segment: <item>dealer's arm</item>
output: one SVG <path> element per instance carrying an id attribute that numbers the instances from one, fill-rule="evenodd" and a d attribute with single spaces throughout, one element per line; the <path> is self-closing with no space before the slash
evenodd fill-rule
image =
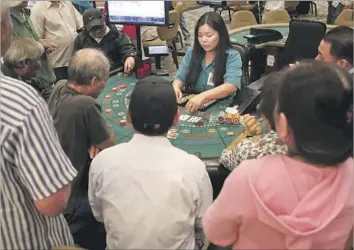
<path id="1" fill-rule="evenodd" d="M 235 53 L 230 53 L 227 59 L 226 66 L 226 72 L 224 76 L 224 83 L 218 86 L 203 92 L 199 94 L 193 98 L 187 103 L 186 108 L 191 112 L 197 111 L 204 102 L 210 100 L 216 100 L 224 98 L 229 96 L 235 93 L 241 86 L 242 62 L 239 53 L 235 50 L 232 51 Z"/>

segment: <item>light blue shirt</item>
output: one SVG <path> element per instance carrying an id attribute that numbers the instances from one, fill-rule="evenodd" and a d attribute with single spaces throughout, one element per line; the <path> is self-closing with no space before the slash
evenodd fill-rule
<path id="1" fill-rule="evenodd" d="M 229 83 L 235 85 L 239 90 L 241 87 L 242 63 L 241 58 L 238 52 L 234 49 L 230 49 L 226 50 L 228 55 L 226 65 L 226 70 L 223 83 Z M 200 93 L 213 88 L 216 86 L 210 81 L 210 73 L 214 72 L 215 63 L 214 61 L 207 66 L 205 62 L 205 57 L 202 62 L 202 69 L 198 77 L 197 82 L 193 90 L 198 93 Z M 190 61 L 192 56 L 192 49 L 190 48 L 187 52 L 183 59 L 182 63 L 176 75 L 176 79 L 181 81 L 185 84 L 186 79 L 190 65 Z"/>

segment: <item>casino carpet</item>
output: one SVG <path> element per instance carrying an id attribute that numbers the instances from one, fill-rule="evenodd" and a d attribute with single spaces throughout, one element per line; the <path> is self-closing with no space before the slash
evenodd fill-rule
<path id="1" fill-rule="evenodd" d="M 205 7 L 201 7 L 196 9 L 190 10 L 185 11 L 184 14 L 188 28 L 190 31 L 191 37 L 191 41 L 195 40 L 194 39 L 194 28 L 196 23 L 200 16 L 204 14 L 205 12 L 213 10 L 206 6 Z M 313 14 L 310 13 L 306 15 L 301 15 L 300 17 L 301 19 L 314 20 L 319 21 L 326 22 L 327 14 L 327 1 L 314 1 L 317 5 L 318 16 L 317 17 Z M 174 76 L 176 73 L 176 68 L 175 64 L 174 64 L 171 56 L 170 56 L 166 58 L 165 59 L 162 65 L 164 65 L 163 67 L 168 70 L 171 76 Z M 222 14 L 224 20 L 228 28 L 230 23 L 228 16 L 228 12 L 226 11 L 225 10 Z M 179 57 L 179 63 L 181 63 L 183 57 Z M 178 47 L 181 44 L 177 44 Z"/>

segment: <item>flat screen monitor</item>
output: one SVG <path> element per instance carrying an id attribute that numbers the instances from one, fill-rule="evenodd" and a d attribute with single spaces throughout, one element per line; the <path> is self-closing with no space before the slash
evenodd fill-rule
<path id="1" fill-rule="evenodd" d="M 107 12 L 110 23 L 117 24 L 126 24 L 148 26 L 168 26 L 168 16 L 169 6 L 167 1 L 107 1 Z"/>

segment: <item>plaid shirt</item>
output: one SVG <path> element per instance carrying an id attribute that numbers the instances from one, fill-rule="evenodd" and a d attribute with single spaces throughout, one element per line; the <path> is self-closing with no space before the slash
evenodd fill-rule
<path id="1" fill-rule="evenodd" d="M 270 131 L 270 132 L 259 136 L 255 136 L 244 140 L 240 143 L 234 149 L 230 150 L 224 149 L 221 155 L 220 162 L 223 166 L 231 171 L 239 165 L 243 161 L 249 159 L 257 159 L 268 155 L 285 154 L 287 151 L 287 146 L 283 144 L 274 131 Z"/>

